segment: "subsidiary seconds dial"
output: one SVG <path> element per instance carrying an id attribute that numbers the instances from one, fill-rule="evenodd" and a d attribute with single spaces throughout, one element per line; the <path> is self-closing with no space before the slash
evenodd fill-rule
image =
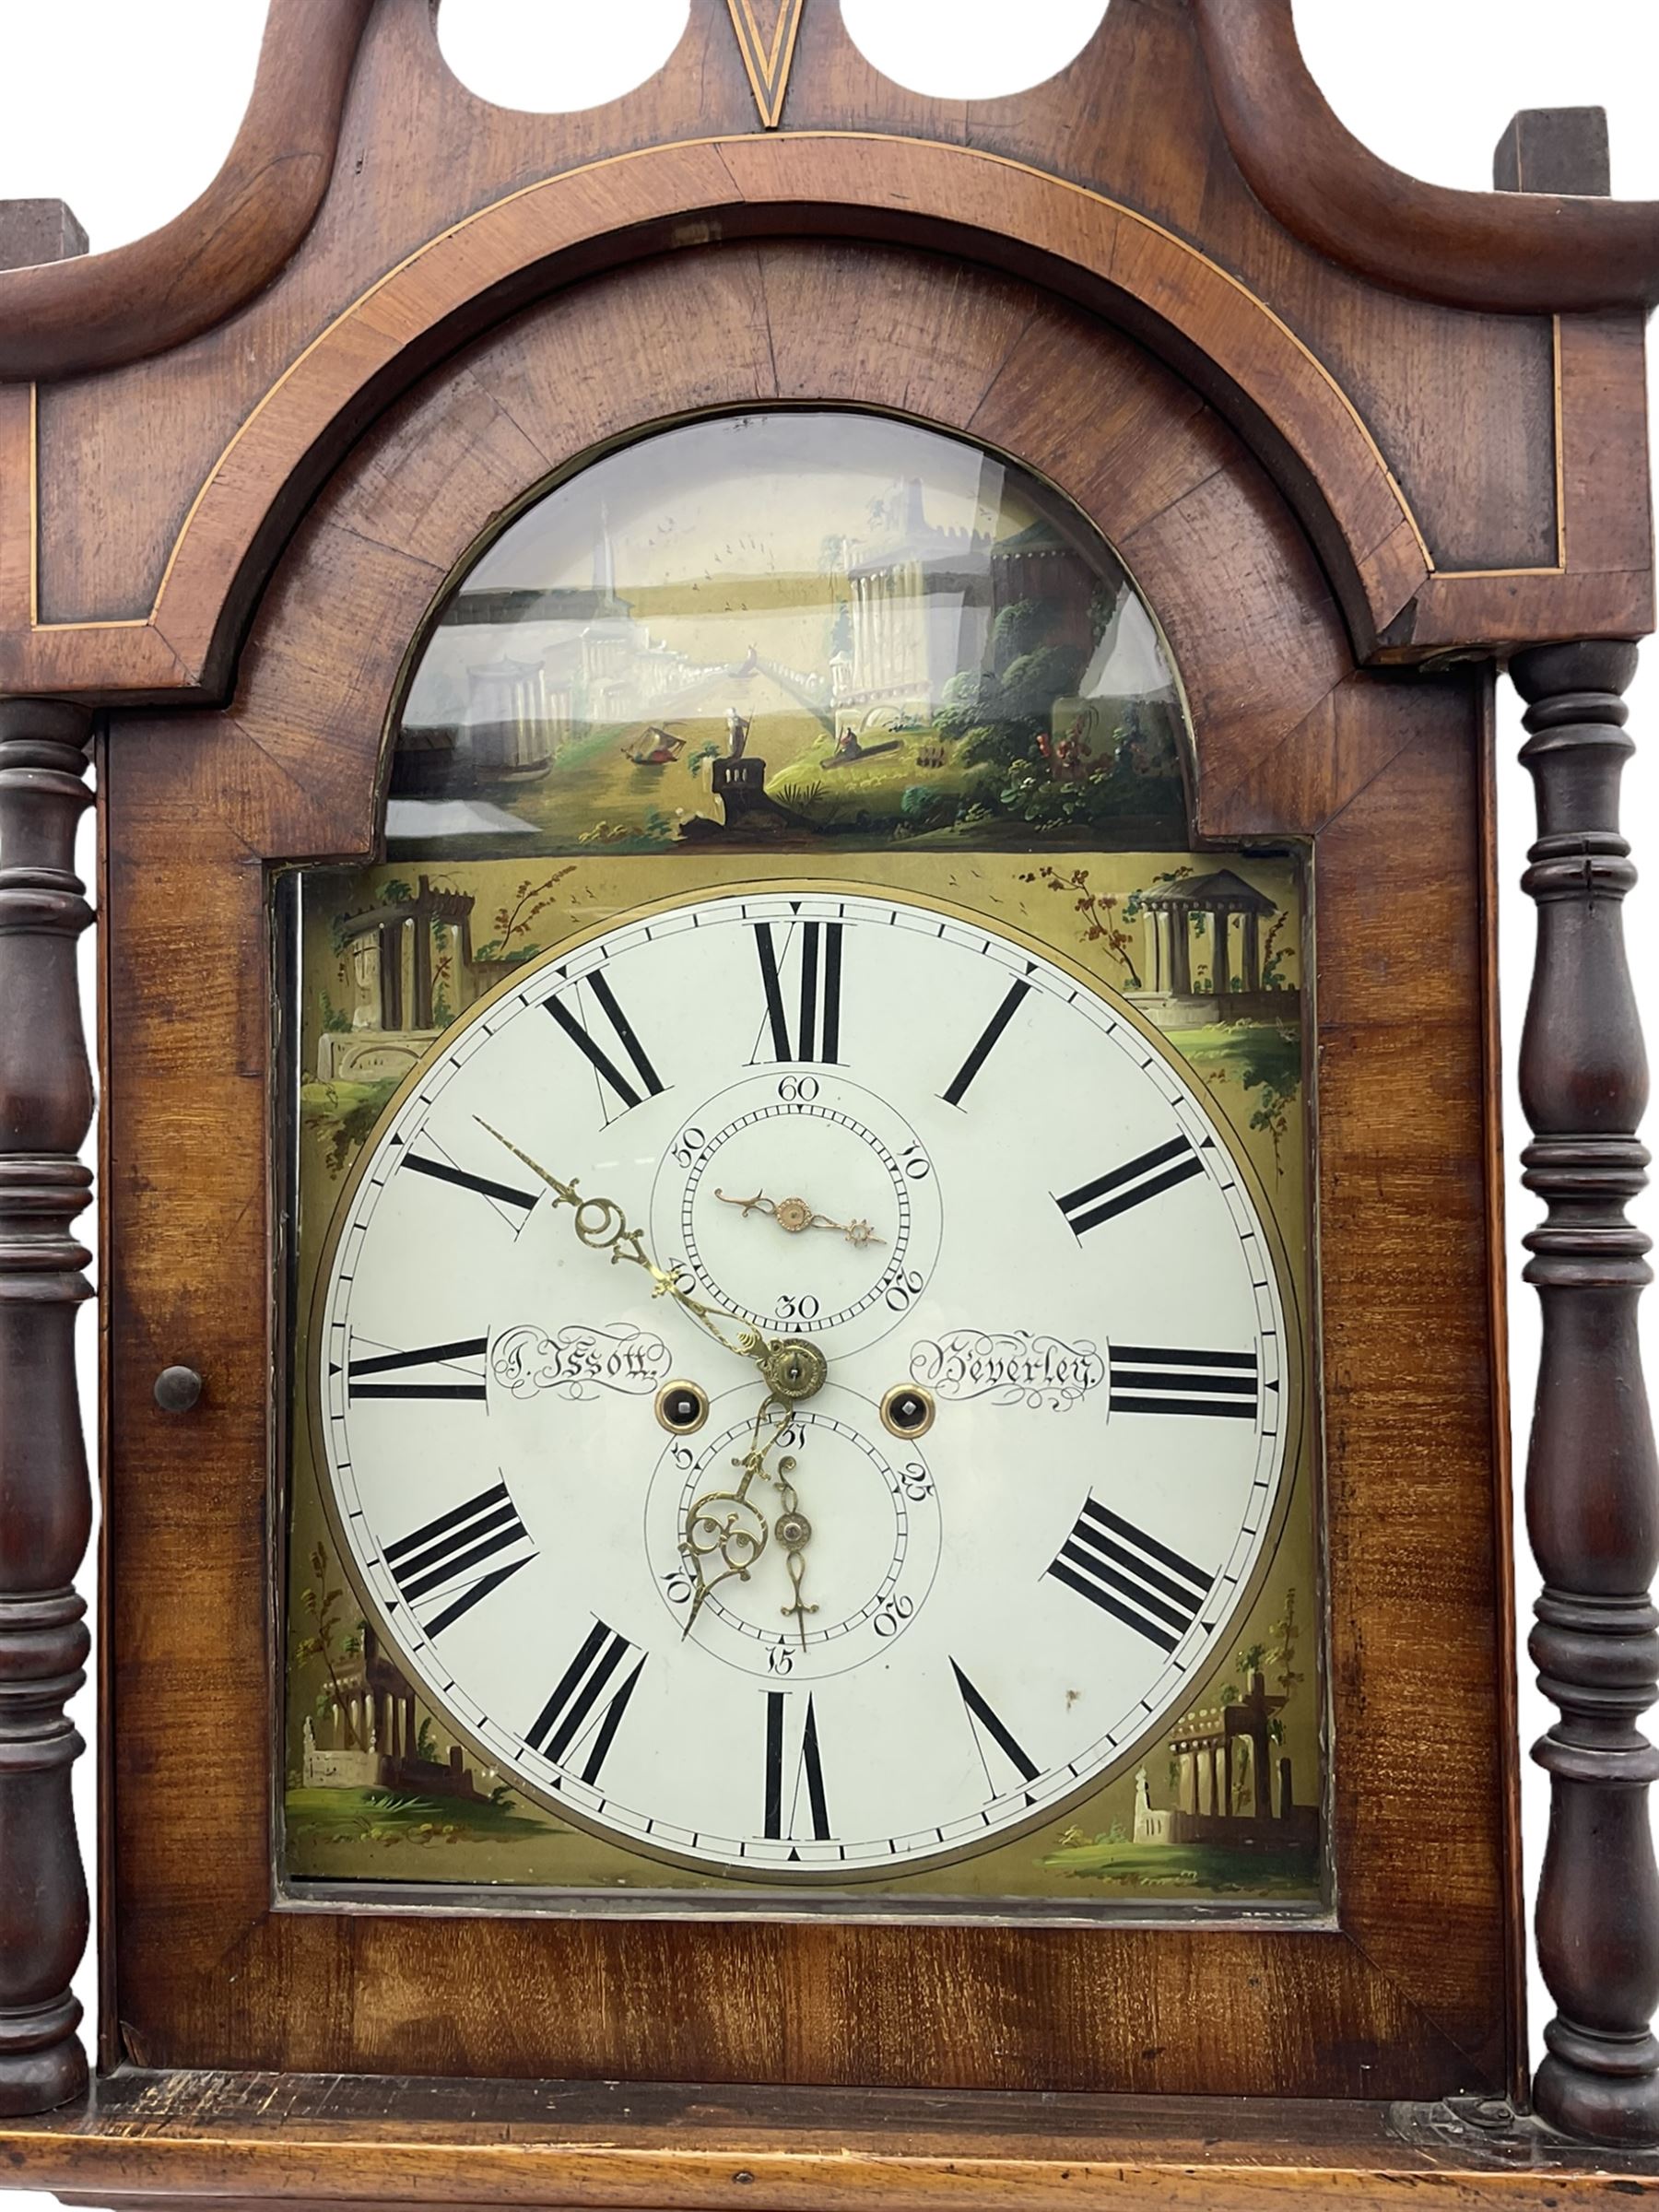
<path id="1" fill-rule="evenodd" d="M 1165 1732 L 1220 1652 L 1270 1553 L 1296 1427 L 1296 1344 L 1265 1217 L 1225 1132 L 1158 1038 L 1123 1003 L 1006 930 L 912 895 L 821 886 L 714 894 L 635 913 L 522 970 L 452 1029 L 393 1102 L 341 1200 L 315 1315 L 314 1429 L 333 1518 L 367 1606 L 423 1694 L 487 1763 L 580 1826 L 703 1873 L 785 1885 L 898 1874 L 976 1850 L 1059 1813 Z"/>
<path id="2" fill-rule="evenodd" d="M 716 1099 L 677 1135 L 656 1181 L 651 1219 L 659 1248 L 675 1251 L 730 1312 L 759 1329 L 832 1338 L 843 1350 L 887 1332 L 915 1301 L 936 1261 L 941 1231 L 939 1188 L 926 1148 L 894 1105 L 828 1066 L 780 1075 L 773 1070 L 747 1077 Z"/>

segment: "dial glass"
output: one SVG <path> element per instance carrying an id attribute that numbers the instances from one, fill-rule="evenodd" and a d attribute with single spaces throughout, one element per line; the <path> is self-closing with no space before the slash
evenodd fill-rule
<path id="1" fill-rule="evenodd" d="M 528 510 L 451 597 L 410 688 L 382 863 L 303 876 L 285 894 L 297 1058 L 285 1876 L 293 1881 L 529 1885 L 592 1911 L 653 1895 L 687 1911 L 1322 1910 L 1315 1526 L 1311 1490 L 1297 855 L 1186 853 L 1179 698 L 1155 624 L 1111 553 L 1049 490 L 978 450 L 883 418 L 792 414 L 686 425 L 594 465 Z"/>

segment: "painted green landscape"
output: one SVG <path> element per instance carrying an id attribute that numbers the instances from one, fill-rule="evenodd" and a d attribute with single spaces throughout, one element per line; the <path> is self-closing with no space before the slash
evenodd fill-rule
<path id="1" fill-rule="evenodd" d="M 1042 1862 L 1050 1870 L 1112 1889 L 1212 1895 L 1247 1894 L 1254 1898 L 1304 1898 L 1318 1883 L 1318 1853 L 1316 1843 L 1277 1853 L 1208 1844 L 1144 1844 L 1098 1838 L 1049 1851 Z"/>
<path id="2" fill-rule="evenodd" d="M 803 417 L 688 425 L 585 471 L 525 515 L 465 580 L 433 633 L 414 677 L 393 770 L 391 840 L 479 854 L 524 836 L 541 853 L 651 852 L 683 844 L 930 843 L 1170 848 L 1185 841 L 1184 711 L 1155 624 L 1112 552 L 1036 482 L 953 440 L 866 417 Z M 782 437 L 805 444 L 806 497 L 761 467 Z"/>

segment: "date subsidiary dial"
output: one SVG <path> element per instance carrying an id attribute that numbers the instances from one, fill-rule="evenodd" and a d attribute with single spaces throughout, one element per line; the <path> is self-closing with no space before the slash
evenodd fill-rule
<path id="1" fill-rule="evenodd" d="M 646 1539 L 657 1587 L 679 1630 L 685 1630 L 700 1583 L 711 1585 L 694 1631 L 709 1653 L 759 1677 L 808 1682 L 878 1660 L 918 1616 L 934 1583 L 943 1542 L 940 1506 L 931 1470 L 919 1450 L 896 1448 L 859 1400 L 832 1388 L 794 1414 L 780 1439 L 780 1451 L 796 1458 L 811 1557 L 814 1611 L 795 1627 L 779 1531 L 789 1509 L 764 1481 L 736 1499 L 748 1423 L 728 1425 L 698 1453 L 681 1443 L 664 1450 L 646 1502 Z"/>
<path id="2" fill-rule="evenodd" d="M 485 1763 L 581 1827 L 707 1876 L 787 1886 L 898 1875 L 981 1849 L 1059 1813 L 1134 1758 L 1189 1704 L 1265 1567 L 1294 1451 L 1299 1398 L 1295 1327 L 1262 1206 L 1226 1133 L 1159 1039 L 1121 1003 L 1029 942 L 917 896 L 818 888 L 723 892 L 631 915 L 517 972 L 450 1030 L 393 1102 L 341 1198 L 313 1324 L 315 1437 L 334 1524 L 367 1608 L 406 1670 Z M 694 1435 L 675 1436 L 660 1415 L 671 1380 L 708 1409 Z M 777 1397 L 765 1347 L 781 1340 L 800 1397 Z M 908 1441 L 883 1414 L 916 1398 L 925 1430 Z M 627 1222 L 630 1265 L 594 1228 Z"/>

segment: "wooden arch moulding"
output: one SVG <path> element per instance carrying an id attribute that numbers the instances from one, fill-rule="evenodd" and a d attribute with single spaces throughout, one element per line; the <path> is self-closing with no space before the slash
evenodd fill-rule
<path id="1" fill-rule="evenodd" d="M 800 241 L 696 248 L 590 279 L 457 355 L 388 414 L 372 441 L 345 463 L 269 581 L 227 714 L 288 770 L 314 804 L 317 842 L 258 848 L 273 859 L 371 847 L 378 833 L 377 764 L 409 647 L 453 574 L 538 487 L 609 444 L 700 411 L 827 404 L 903 413 L 1012 453 L 1078 504 L 1133 569 L 1169 633 L 1201 731 L 1201 828 L 1221 836 L 1261 777 L 1263 757 L 1329 702 L 1355 665 L 1339 610 L 1306 542 L 1265 475 L 1212 408 L 1141 347 L 1049 294 L 935 255 L 888 248 Z M 1327 787 L 1282 831 L 1319 827 L 1383 760 L 1330 758 Z M 1233 618 L 1221 628 L 1207 599 L 1207 562 L 1220 545 L 1239 547 Z M 651 354 L 642 337 L 655 326 L 679 333 L 672 362 Z M 1294 629 L 1273 618 L 1281 594 L 1310 610 Z M 338 600 L 317 604 L 319 563 L 339 577 Z M 306 623 L 288 613 L 296 593 L 305 594 Z M 1075 427 L 1086 410 L 1093 424 L 1087 448 Z M 385 557 L 371 568 L 361 548 L 373 542 Z"/>
<path id="2" fill-rule="evenodd" d="M 1654 604 L 1642 326 L 1659 294 L 1659 207 L 1610 201 L 1599 111 L 1517 117 L 1491 194 L 1452 194 L 1389 170 L 1338 124 L 1297 50 L 1289 0 L 1115 0 L 1070 66 L 1015 99 L 942 102 L 891 84 L 852 44 L 835 0 L 696 0 L 670 64 L 625 100 L 557 118 L 489 107 L 445 67 L 432 0 L 271 0 L 253 99 L 220 176 L 153 238 L 83 258 L 60 203 L 0 204 L 0 2171 L 84 2202 L 348 2202 L 948 2206 L 1116 2195 L 1125 2206 L 1277 2202 L 1574 2205 L 1659 2178 L 1659 1881 L 1647 1839 L 1659 1512 L 1635 1340 L 1645 1081 L 1618 917 L 1632 873 L 1617 818 L 1626 688 Z M 361 1912 L 273 1893 L 275 1077 L 273 880 L 286 864 L 374 853 L 403 686 L 449 588 L 506 518 L 595 454 L 697 416 L 814 406 L 890 413 L 982 442 L 1063 492 L 1118 551 L 1165 630 L 1193 712 L 1196 843 L 1307 842 L 1315 918 L 1321 1365 L 1336 1900 L 1329 1924 L 1012 1928 Z M 1495 674 L 1513 656 L 1539 794 L 1540 961 L 1521 1067 L 1547 1341 L 1527 1515 L 1547 1584 L 1531 1650 L 1560 1718 L 1540 1748 L 1555 1807 L 1537 1912 L 1550 2057 L 1528 2082 L 1512 1661 L 1490 747 Z M 90 2089 L 69 1984 L 87 1924 L 66 1780 L 80 1742 L 64 1713 L 88 1644 L 73 1582 L 89 1519 L 72 1354 L 91 1100 L 72 972 L 90 909 L 72 860 L 89 758 L 99 771 L 104 1378 L 101 2045 Z M 225 1753 L 213 1843 L 196 1827 L 182 1707 Z"/>
<path id="3" fill-rule="evenodd" d="M 320 330 L 229 442 L 180 521 L 147 617 L 101 628 L 37 621 L 29 634 L 35 667 L 0 665 L 0 681 L 51 689 L 53 667 L 109 653 L 107 681 L 216 689 L 271 531 L 300 510 L 327 456 L 338 452 L 365 408 L 382 404 L 419 365 L 500 312 L 502 302 L 677 239 L 794 230 L 801 205 L 816 209 L 809 227 L 829 237 L 865 232 L 940 247 L 994 266 L 1040 271 L 1051 288 L 1129 320 L 1182 365 L 1200 364 L 1233 414 L 1254 425 L 1334 570 L 1360 637 L 1372 640 L 1394 620 L 1433 570 L 1422 531 L 1350 396 L 1306 345 L 1236 277 L 1173 233 L 1099 194 L 992 154 L 875 135 L 792 134 L 785 138 L 707 140 L 620 155 L 523 190 L 476 212 L 416 252 Z"/>
<path id="4" fill-rule="evenodd" d="M 1492 314 L 1475 286 L 1462 312 L 1359 281 L 1265 214 L 1215 118 L 1206 53 L 1222 47 L 1259 87 L 1283 32 L 1280 0 L 1226 27 L 1183 0 L 1119 0 L 1071 67 L 1018 99 L 962 108 L 901 92 L 862 60 L 826 0 L 802 11 L 782 128 L 757 131 L 754 95 L 726 0 L 696 0 L 683 45 L 663 75 L 629 99 L 559 122 L 553 162 L 546 120 L 487 107 L 456 84 L 439 53 L 429 0 L 319 9 L 316 0 L 274 0 L 256 95 L 223 179 L 168 230 L 111 255 L 0 275 L 0 681 L 14 691 L 222 691 L 236 630 L 275 544 L 359 424 L 441 351 L 535 290 L 618 257 L 711 234 L 811 228 L 947 245 L 1126 318 L 1234 417 L 1289 493 L 1336 582 L 1360 649 L 1418 658 L 1479 636 L 1499 643 L 1561 635 L 1591 604 L 1625 634 L 1646 627 L 1647 518 L 1630 471 L 1609 465 L 1594 419 L 1602 395 L 1641 391 L 1641 317 L 1614 281 L 1591 312 Z M 1539 208 L 1469 194 L 1498 241 L 1535 228 Z M 1583 280 L 1604 265 L 1591 242 L 1622 209 L 1573 207 Z M 335 127 L 351 154 L 320 208 L 309 187 Z M 427 149 L 465 145 L 466 187 L 451 186 Z M 87 481 L 101 485 L 101 533 L 76 524 Z M 1486 408 L 1512 426 L 1501 453 L 1480 431 Z M 1463 304 L 1455 253 L 1442 288 Z"/>

